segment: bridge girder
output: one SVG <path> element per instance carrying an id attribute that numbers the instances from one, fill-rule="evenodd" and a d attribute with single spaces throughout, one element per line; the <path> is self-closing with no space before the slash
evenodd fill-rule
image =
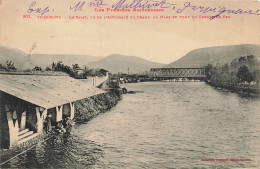
<path id="1" fill-rule="evenodd" d="M 204 78 L 205 76 L 205 69 L 203 68 L 153 68 L 151 69 L 152 77 L 157 78 Z"/>

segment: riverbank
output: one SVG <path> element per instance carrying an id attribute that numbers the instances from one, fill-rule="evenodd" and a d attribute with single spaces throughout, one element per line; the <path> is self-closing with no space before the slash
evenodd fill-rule
<path id="1" fill-rule="evenodd" d="M 74 122 L 79 123 L 87 121 L 101 113 L 103 113 L 115 106 L 122 97 L 122 92 L 119 87 L 119 89 L 110 89 L 105 93 L 103 93 L 86 98 L 75 102 L 75 113 Z M 18 155 L 23 153 L 37 145 L 37 143 L 44 141 L 49 138 L 54 136 L 58 134 L 56 132 L 52 132 L 48 134 L 43 133 L 42 135 L 37 136 L 37 137 L 22 144 L 17 145 L 15 146 L 11 149 L 1 149 L 0 153 L 1 161 L 1 165 L 8 162 L 8 160 Z"/>
<path id="2" fill-rule="evenodd" d="M 80 100 L 75 102 L 75 116 L 74 120 L 78 123 L 90 120 L 92 118 L 101 113 L 103 113 L 115 106 L 122 97 L 122 91 L 119 89 L 110 89 L 106 92 L 108 93 L 104 93 L 97 95 L 84 99 Z"/>
<path id="3" fill-rule="evenodd" d="M 205 81 L 206 84 L 210 85 L 210 86 L 218 89 L 231 91 L 236 93 L 244 95 L 245 94 L 256 96 L 259 96 L 260 94 L 260 88 L 255 86 L 246 85 L 232 86 L 223 86 L 223 85 L 221 86 L 215 85 Z"/>
<path id="4" fill-rule="evenodd" d="M 10 149 L 1 149 L 0 152 L 1 164 L 0 169 L 1 167 L 5 168 L 6 167 L 2 167 L 9 162 L 9 160 L 15 157 L 20 154 L 22 154 L 34 147 L 39 143 L 44 141 L 52 137 L 57 133 L 54 132 L 52 132 L 47 134 L 45 133 L 41 134 L 43 135 L 38 135 L 38 136 L 19 145 L 17 145 L 13 147 Z"/>

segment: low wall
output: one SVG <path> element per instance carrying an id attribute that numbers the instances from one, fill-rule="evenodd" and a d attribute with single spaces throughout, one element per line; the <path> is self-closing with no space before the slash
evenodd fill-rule
<path id="1" fill-rule="evenodd" d="M 83 82 L 84 82 L 89 86 L 96 87 L 108 80 L 108 74 L 107 76 L 97 77 L 99 76 L 91 77 L 87 77 L 87 79 L 78 79 Z"/>
<path id="2" fill-rule="evenodd" d="M 110 109 L 117 104 L 117 103 L 122 97 L 122 91 L 117 89 L 114 89 L 110 90 L 106 93 L 104 93 L 97 95 L 84 99 L 80 100 L 75 102 L 75 115 L 74 120 L 77 122 L 86 121 L 99 114 L 99 113 L 103 113 L 108 110 Z"/>

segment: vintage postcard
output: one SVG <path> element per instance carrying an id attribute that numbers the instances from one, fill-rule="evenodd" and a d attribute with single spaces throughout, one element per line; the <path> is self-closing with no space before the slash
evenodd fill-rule
<path id="1" fill-rule="evenodd" d="M 260 11 L 260 0 L 91 0 L 0 0 L 0 110 L 1 118 L 0 147 L 1 168 L 155 168 L 260 168 Z"/>

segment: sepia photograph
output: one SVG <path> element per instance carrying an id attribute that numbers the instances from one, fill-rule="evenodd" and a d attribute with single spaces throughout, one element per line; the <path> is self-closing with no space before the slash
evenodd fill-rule
<path id="1" fill-rule="evenodd" d="M 260 169 L 260 0 L 190 0 L 33 0 L 0 0 L 0 168 L 45 168 L 94 169 L 98 168 L 127 169 L 221 169 Z"/>

